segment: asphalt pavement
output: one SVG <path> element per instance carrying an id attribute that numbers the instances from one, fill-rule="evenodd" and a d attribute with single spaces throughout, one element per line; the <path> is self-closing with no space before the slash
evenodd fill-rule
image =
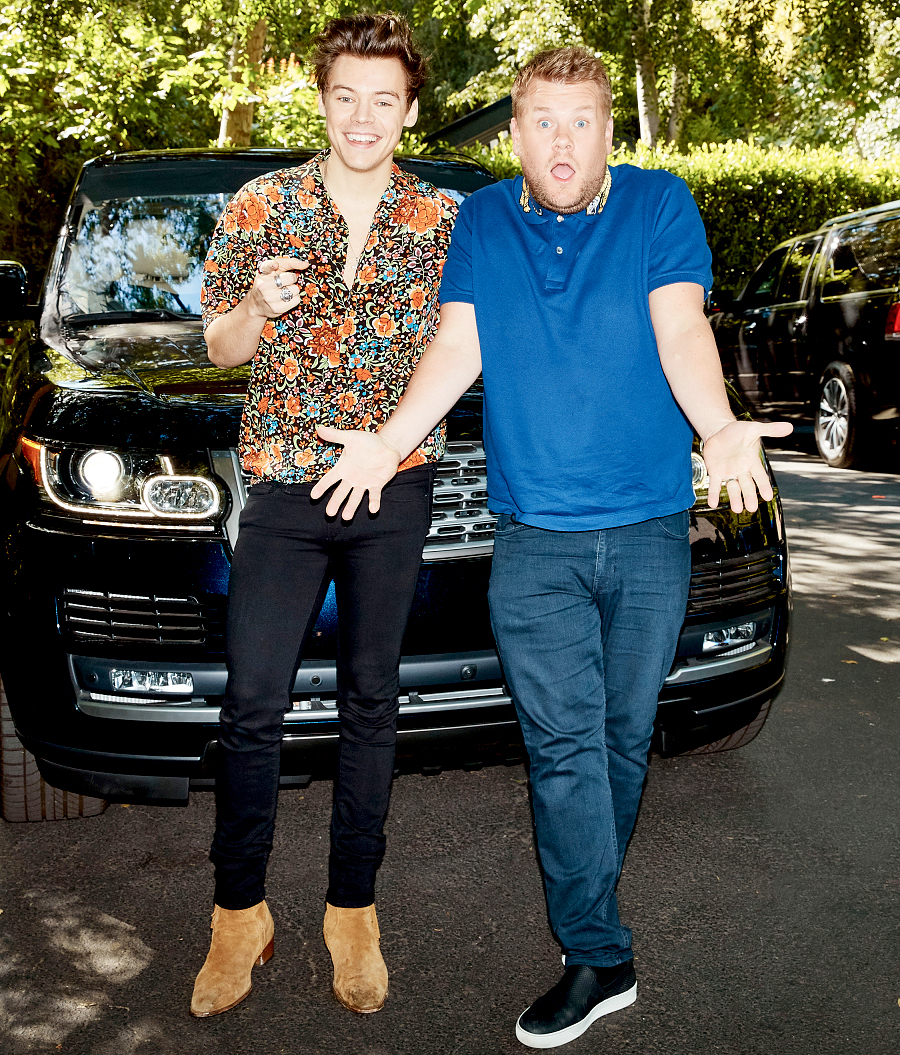
<path id="1" fill-rule="evenodd" d="M 620 912 L 634 930 L 639 990 L 636 1004 L 599 1022 L 565 1052 L 638 1055 L 896 1055 L 900 1050 L 900 856 L 898 849 L 898 745 L 900 741 L 900 474 L 830 471 L 800 442 L 772 454 L 785 505 L 794 572 L 795 616 L 788 682 L 760 736 L 742 751 L 652 761 L 647 789 L 620 887 Z M 213 820 L 213 797 L 197 793 L 186 809 L 112 805 L 103 816 L 89 820 L 0 827 L 0 1054 L 115 1055 L 488 1055 L 524 1052 L 512 1033 L 517 1014 L 560 975 L 559 951 L 549 934 L 534 850 L 525 771 L 519 765 L 396 780 L 378 906 L 392 989 L 386 1007 L 376 1015 L 354 1016 L 330 995 L 330 961 L 321 939 L 331 787 L 325 782 L 282 793 L 268 895 L 276 924 L 275 957 L 254 973 L 254 992 L 238 1009 L 209 1020 L 192 1020 L 187 1011 L 191 986 L 208 948 L 211 872 L 206 856 Z"/>

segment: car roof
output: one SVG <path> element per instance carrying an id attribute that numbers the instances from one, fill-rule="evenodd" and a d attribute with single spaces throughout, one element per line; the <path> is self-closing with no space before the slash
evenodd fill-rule
<path id="1" fill-rule="evenodd" d="M 85 163 L 76 190 L 76 198 L 93 202 L 125 197 L 227 193 L 232 194 L 248 181 L 272 171 L 301 164 L 314 157 L 317 151 L 273 148 L 238 150 L 200 149 L 141 151 L 100 156 Z M 434 184 L 469 193 L 496 180 L 480 165 L 465 157 L 442 155 L 417 156 L 397 155 L 396 160 L 401 167 Z"/>
<path id="2" fill-rule="evenodd" d="M 792 245 L 796 242 L 819 235 L 823 235 L 836 226 L 853 222 L 883 213 L 888 214 L 895 212 L 900 212 L 900 200 L 897 200 L 828 219 L 817 229 L 794 234 L 773 246 L 766 255 L 766 259 L 773 253 L 781 249 Z"/>
<path id="3" fill-rule="evenodd" d="M 869 208 L 831 218 L 825 221 L 821 226 L 820 230 L 828 228 L 845 222 L 849 222 L 886 212 L 896 211 L 900 210 L 900 199 L 870 207 Z"/>

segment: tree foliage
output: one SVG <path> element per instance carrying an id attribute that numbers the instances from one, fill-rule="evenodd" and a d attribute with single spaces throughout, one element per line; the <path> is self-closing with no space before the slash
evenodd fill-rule
<path id="1" fill-rule="evenodd" d="M 516 68 L 536 51 L 562 43 L 582 43 L 603 57 L 611 71 L 619 130 L 648 146 L 698 143 L 752 137 L 779 145 L 828 143 L 872 154 L 875 140 L 898 141 L 897 123 L 871 121 L 900 96 L 900 0 L 712 0 L 609 0 L 600 6 L 586 0 L 533 0 L 519 4 L 509 0 L 472 0 L 478 5 L 470 28 L 474 37 L 492 40 L 496 59 L 449 101 L 457 106 L 491 102 L 505 94 Z"/>

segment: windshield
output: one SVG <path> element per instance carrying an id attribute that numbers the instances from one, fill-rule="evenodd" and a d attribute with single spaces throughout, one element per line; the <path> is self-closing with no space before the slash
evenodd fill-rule
<path id="1" fill-rule="evenodd" d="M 158 197 L 129 197 L 89 203 L 83 207 L 60 287 L 62 316 L 160 310 L 182 315 L 199 315 L 203 265 L 213 231 L 231 196 L 217 193 Z M 459 202 L 466 194 L 442 187 L 442 192 Z"/>
<path id="2" fill-rule="evenodd" d="M 61 315 L 158 310 L 199 316 L 203 264 L 214 227 L 230 198 L 226 193 L 161 197 L 134 197 L 90 203 L 83 208 L 61 284 Z"/>

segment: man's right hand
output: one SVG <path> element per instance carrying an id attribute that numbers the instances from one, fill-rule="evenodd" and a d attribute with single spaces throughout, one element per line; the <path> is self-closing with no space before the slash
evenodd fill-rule
<path id="1" fill-rule="evenodd" d="M 394 476 L 402 459 L 399 451 L 386 442 L 376 433 L 354 430 L 343 430 L 321 425 L 317 427 L 318 436 L 325 441 L 343 445 L 344 450 L 336 465 L 319 480 L 311 491 L 311 499 L 318 499 L 334 486 L 334 490 L 326 507 L 327 516 L 336 516 L 340 509 L 343 521 L 351 520 L 364 497 L 368 493 L 368 510 L 373 514 L 379 510 L 381 490 Z"/>
<path id="2" fill-rule="evenodd" d="M 298 258 L 276 257 L 260 261 L 253 285 L 248 294 L 251 309 L 256 313 L 267 318 L 277 317 L 299 304 L 299 272 L 309 268 L 309 262 Z"/>

